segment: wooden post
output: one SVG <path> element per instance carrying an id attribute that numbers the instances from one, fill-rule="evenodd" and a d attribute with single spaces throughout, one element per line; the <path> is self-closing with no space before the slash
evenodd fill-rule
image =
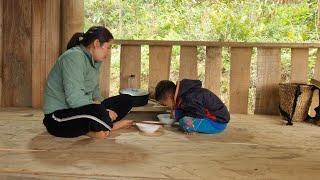
<path id="1" fill-rule="evenodd" d="M 103 97 L 107 97 L 109 96 L 110 88 L 110 81 L 111 61 L 111 49 L 109 55 L 107 58 L 105 62 L 103 62 L 100 68 L 100 90 L 101 94 Z"/>
<path id="2" fill-rule="evenodd" d="M 171 56 L 172 46 L 149 46 L 149 82 L 148 89 L 152 98 L 154 98 L 154 90 L 158 82 L 162 80 L 168 80 L 169 78 L 170 70 Z"/>
<path id="3" fill-rule="evenodd" d="M 84 16 L 84 0 L 62 0 L 61 5 L 62 23 L 62 27 L 61 33 L 62 31 L 61 38 L 61 44 L 62 52 L 66 50 L 67 44 L 74 33 L 79 32 L 83 32 Z"/>
<path id="4" fill-rule="evenodd" d="M 252 48 L 231 48 L 231 60 L 230 83 L 230 105 L 229 105 L 231 114 L 232 113 L 236 113 L 247 114 L 248 112 L 248 99 L 249 95 L 250 77 L 250 67 L 252 52 Z"/>
<path id="5" fill-rule="evenodd" d="M 181 46 L 180 55 L 180 61 L 179 76 L 180 80 L 185 78 L 192 79 L 197 79 L 198 75 L 197 66 L 197 47 L 193 46 Z"/>
<path id="6" fill-rule="evenodd" d="M 280 71 L 280 67 L 281 52 L 279 48 L 258 48 L 257 65 L 257 76 L 256 91 L 256 95 L 255 114 L 263 114 L 278 115 L 279 99 L 279 85 L 281 72 Z"/>
<path id="7" fill-rule="evenodd" d="M 307 48 L 292 48 L 291 51 L 291 59 L 292 63 L 291 76 L 291 82 L 296 83 L 306 83 L 307 81 L 308 62 L 309 53 L 309 49 Z"/>
<path id="8" fill-rule="evenodd" d="M 3 27 L 3 42 L 6 42 L 5 46 L 3 46 L 3 59 L 5 59 L 3 62 L 3 78 L 2 101 L 4 106 L 27 107 L 31 107 L 32 103 L 32 75 L 31 71 L 32 67 L 31 55 L 32 47 L 31 43 L 32 33 L 32 21 L 31 23 L 32 16 L 31 12 L 32 6 L 32 1 L 28 0 L 12 0 L 8 1 L 3 1 L 3 24 L 6 24 Z"/>
<path id="9" fill-rule="evenodd" d="M 3 59 L 3 35 L 2 37 L 3 33 L 3 16 L 4 18 L 3 13 L 3 0 L 0 0 L 0 108 L 2 105 L 2 87 L 3 77 L 2 70 L 3 66 L 2 65 L 3 61 L 2 57 Z"/>
<path id="10" fill-rule="evenodd" d="M 45 19 L 46 1 L 38 0 L 32 0 L 32 56 L 32 107 L 36 108 L 40 108 L 42 104 L 43 90 L 44 83 L 45 79 L 45 75 L 46 49 L 46 44 L 47 44 L 45 36 L 45 28 L 46 30 Z"/>
<path id="11" fill-rule="evenodd" d="M 127 88 L 128 88 L 128 79 L 130 75 L 135 75 L 136 83 L 136 85 L 134 85 L 134 88 L 139 88 L 140 86 L 141 66 L 141 46 L 139 45 L 123 45 L 121 46 L 120 63 L 120 89 Z"/>
<path id="12" fill-rule="evenodd" d="M 213 91 L 218 97 L 220 94 L 220 79 L 221 75 L 222 57 L 222 48 L 220 47 L 206 47 L 206 53 L 205 72 L 205 87 L 210 90 Z"/>

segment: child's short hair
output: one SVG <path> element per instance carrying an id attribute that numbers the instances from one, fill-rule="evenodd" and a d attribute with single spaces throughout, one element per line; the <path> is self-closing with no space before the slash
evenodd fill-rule
<path id="1" fill-rule="evenodd" d="M 163 80 L 161 81 L 157 84 L 157 85 L 155 89 L 155 99 L 158 101 L 165 99 L 168 93 L 174 93 L 176 88 L 176 85 L 171 81 L 167 80 Z"/>

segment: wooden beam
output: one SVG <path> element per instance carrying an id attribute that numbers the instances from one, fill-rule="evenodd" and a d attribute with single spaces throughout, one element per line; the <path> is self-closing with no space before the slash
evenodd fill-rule
<path id="1" fill-rule="evenodd" d="M 162 80 L 167 80 L 169 79 L 170 71 L 171 58 L 172 46 L 150 46 L 149 49 L 149 82 L 148 89 L 150 93 L 150 97 L 154 98 L 154 90 L 158 82 Z"/>
<path id="2" fill-rule="evenodd" d="M 62 13 L 61 11 L 62 17 L 62 24 L 61 45 L 62 51 L 65 51 L 67 44 L 74 33 L 79 32 L 83 32 L 84 24 L 84 0 L 61 0 L 61 7 Z"/>
<path id="3" fill-rule="evenodd" d="M 320 43 L 268 43 L 260 42 L 262 43 L 250 42 L 232 42 L 210 41 L 175 41 L 153 40 L 123 40 L 119 39 L 113 41 L 114 44 L 131 45 L 149 45 L 170 46 L 200 46 L 221 47 L 253 47 L 274 48 L 320 48 Z"/>
<path id="4" fill-rule="evenodd" d="M 220 47 L 206 47 L 206 53 L 205 72 L 205 87 L 213 92 L 218 96 L 220 95 L 220 79 L 221 75 L 222 59 L 222 48 Z"/>
<path id="5" fill-rule="evenodd" d="M 230 83 L 230 104 L 229 106 L 231 114 L 232 113 L 248 114 L 248 99 L 249 95 L 250 77 L 250 67 L 252 52 L 252 48 L 231 48 L 231 60 Z"/>
<path id="6" fill-rule="evenodd" d="M 180 53 L 180 61 L 179 76 L 180 80 L 185 78 L 190 79 L 196 79 L 198 78 L 197 63 L 197 47 L 193 46 L 181 46 Z"/>
<path id="7" fill-rule="evenodd" d="M 2 93 L 3 83 L 2 85 L 3 79 L 3 70 L 2 72 L 3 66 L 3 37 L 3 16 L 4 18 L 3 13 L 3 0 L 0 0 L 0 108 L 2 105 Z"/>
<path id="8" fill-rule="evenodd" d="M 8 1 L 4 1 L 4 6 L 3 24 L 6 24 L 3 28 L 3 42 L 7 42 L 3 47 L 3 59 L 6 59 L 3 62 L 3 88 L 2 95 L 3 97 L 2 101 L 4 106 L 14 106 L 18 107 L 21 106 L 27 107 L 32 105 L 32 75 L 31 71 L 32 67 L 31 54 L 32 49 L 31 46 L 32 30 L 31 21 L 32 17 L 31 10 L 32 8 L 30 0 L 12 0 Z"/>
<path id="9" fill-rule="evenodd" d="M 122 45 L 121 47 L 120 62 L 120 89 L 127 88 L 128 88 L 128 79 L 130 75 L 135 75 L 136 83 L 134 86 L 135 88 L 139 88 L 140 86 L 141 66 L 141 46 L 126 45 Z"/>
<path id="10" fill-rule="evenodd" d="M 263 114 L 278 115 L 279 97 L 279 89 L 278 85 L 280 81 L 280 74 L 281 76 L 280 67 L 281 51 L 277 48 L 258 48 L 257 63 L 257 72 L 256 93 L 255 114 Z"/>
<path id="11" fill-rule="evenodd" d="M 298 49 L 295 48 L 291 49 L 291 59 L 292 63 L 291 76 L 291 82 L 296 83 L 307 83 L 308 62 L 309 53 L 309 49 L 308 48 L 302 49 Z"/>

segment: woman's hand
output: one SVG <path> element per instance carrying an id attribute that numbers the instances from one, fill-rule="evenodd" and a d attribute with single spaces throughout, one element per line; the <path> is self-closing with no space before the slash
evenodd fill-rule
<path id="1" fill-rule="evenodd" d="M 111 120 L 112 121 L 116 120 L 118 116 L 117 113 L 109 109 L 107 109 L 107 110 L 109 114 L 109 116 Z"/>
<path id="2" fill-rule="evenodd" d="M 127 128 L 131 127 L 134 123 L 134 121 L 132 120 L 121 120 L 113 124 L 113 126 L 112 130 L 115 130 L 123 128 Z"/>

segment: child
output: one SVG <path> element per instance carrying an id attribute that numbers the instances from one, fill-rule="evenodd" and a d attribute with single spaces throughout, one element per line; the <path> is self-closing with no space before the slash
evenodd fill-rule
<path id="1" fill-rule="evenodd" d="M 227 108 L 221 100 L 213 93 L 207 89 L 202 88 L 202 82 L 199 80 L 194 80 L 184 79 L 177 82 L 176 86 L 172 81 L 166 80 L 160 81 L 157 85 L 155 89 L 155 96 L 156 100 L 162 104 L 167 106 L 174 110 L 174 115 L 176 120 L 179 120 L 179 124 L 180 128 L 188 134 L 196 132 L 211 134 L 222 132 L 226 127 L 230 119 L 230 115 Z"/>

